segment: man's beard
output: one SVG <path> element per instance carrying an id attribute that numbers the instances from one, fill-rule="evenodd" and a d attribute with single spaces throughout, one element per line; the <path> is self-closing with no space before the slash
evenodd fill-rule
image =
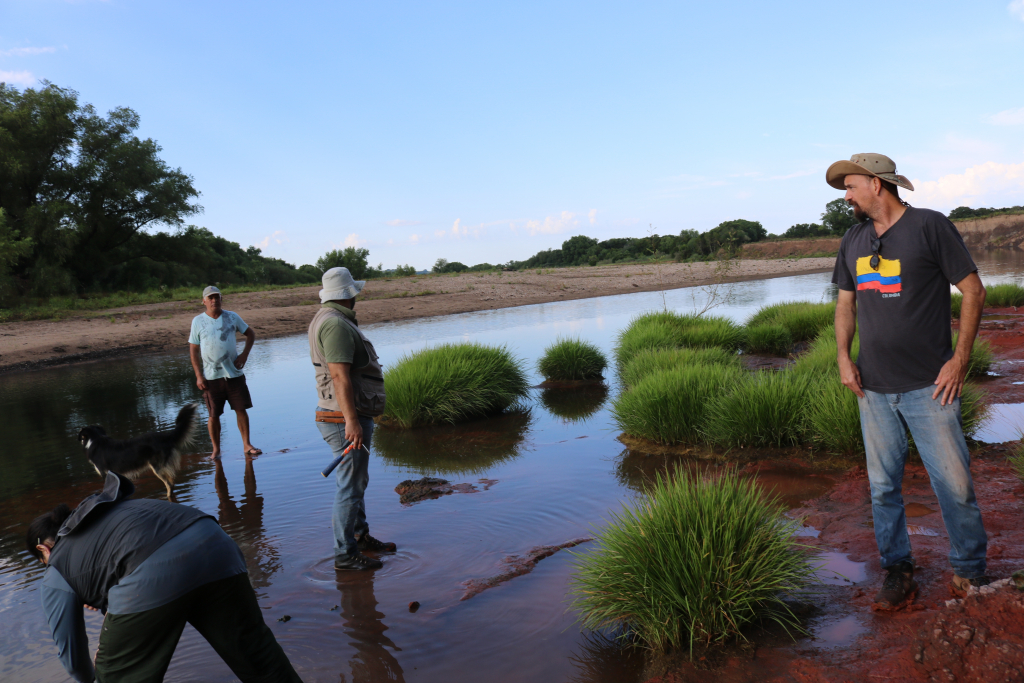
<path id="1" fill-rule="evenodd" d="M 870 217 L 856 204 L 852 204 L 853 212 L 854 212 L 854 216 L 860 223 L 865 221 Z"/>

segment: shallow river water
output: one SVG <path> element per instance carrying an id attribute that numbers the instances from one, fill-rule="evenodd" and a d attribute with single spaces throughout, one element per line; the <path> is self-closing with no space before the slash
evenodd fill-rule
<path id="1" fill-rule="evenodd" d="M 637 681 L 643 659 L 577 627 L 566 598 L 575 552 L 587 553 L 588 544 L 544 558 L 534 571 L 463 601 L 463 582 L 497 575 L 506 556 L 588 535 L 635 493 L 649 466 L 642 455 L 626 453 L 609 418 L 607 401 L 617 388 L 582 395 L 534 388 L 525 412 L 451 428 L 399 435 L 379 429 L 375 435 L 366 505 L 373 535 L 400 546 L 377 573 L 336 573 L 332 567 L 330 513 L 335 484 L 318 474 L 331 457 L 313 422 L 313 377 L 305 336 L 258 342 L 245 369 L 255 407 L 250 411 L 254 442 L 265 454 L 246 461 L 231 414 L 225 415 L 222 461 L 214 463 L 199 452 L 186 456 L 176 489 L 179 501 L 212 513 L 242 548 L 267 621 L 305 681 Z M 101 484 L 74 438 L 81 425 L 102 424 L 113 435 L 128 436 L 168 425 L 182 404 L 199 399 L 186 353 L 96 363 L 0 377 L 0 419 L 5 444 L 0 456 L 0 616 L 4 625 L 0 653 L 0 681 L 66 681 L 40 610 L 36 584 L 42 569 L 23 552 L 24 524 L 62 500 L 73 506 Z M 610 353 L 615 336 L 637 312 L 663 307 L 661 293 L 640 293 L 366 326 L 386 367 L 405 353 L 442 342 L 464 340 L 507 345 L 533 369 L 544 348 L 560 336 L 579 335 Z M 828 273 L 737 283 L 729 302 L 713 311 L 741 320 L 764 304 L 786 300 L 828 300 Z M 168 681 L 229 681 L 233 676 L 203 639 L 188 627 L 168 672 Z M 474 485 L 477 490 L 403 507 L 393 489 L 400 481 L 425 474 Z M 828 490 L 829 477 L 771 470 L 761 482 L 793 504 Z M 683 312 L 701 304 L 705 290 L 667 291 L 663 304 Z M 142 476 L 138 495 L 161 497 L 164 489 L 152 476 Z M 93 649 L 101 617 L 89 612 L 87 622 Z M 593 410 L 585 420 L 559 417 Z M 204 430 L 197 451 L 210 449 Z"/>

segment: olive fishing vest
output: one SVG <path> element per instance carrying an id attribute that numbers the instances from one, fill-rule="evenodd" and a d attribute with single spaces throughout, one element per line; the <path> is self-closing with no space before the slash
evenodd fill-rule
<path id="1" fill-rule="evenodd" d="M 350 365 L 350 376 L 354 391 L 354 399 L 356 411 L 360 416 L 375 417 L 383 414 L 385 406 L 385 390 L 382 369 L 372 343 L 364 336 L 358 326 L 341 313 L 329 307 L 322 307 L 314 317 L 309 327 L 308 336 L 311 360 L 315 368 L 318 397 L 318 406 L 327 410 L 340 411 L 340 406 L 334 394 L 334 387 L 328 366 L 318 342 L 319 329 L 327 319 L 332 317 L 340 319 L 357 333 L 363 343 L 369 358 L 368 364 L 359 368 Z"/>

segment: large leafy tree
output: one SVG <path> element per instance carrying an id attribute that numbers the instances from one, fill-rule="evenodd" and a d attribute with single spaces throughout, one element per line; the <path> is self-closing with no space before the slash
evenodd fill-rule
<path id="1" fill-rule="evenodd" d="M 199 195 L 190 176 L 159 159 L 160 147 L 153 139 L 139 139 L 134 133 L 139 126 L 139 116 L 129 108 L 116 108 L 105 117 L 98 115 L 92 106 L 78 102 L 78 92 L 43 82 L 43 88 L 20 91 L 0 82 L 0 207 L 6 214 L 7 231 L 31 242 L 31 248 L 22 248 L 8 269 L 22 292 L 45 295 L 91 289 L 103 284 L 113 271 L 132 261 L 152 256 L 153 243 L 146 231 L 157 226 L 181 227 L 186 218 L 203 210 L 196 202 Z"/>
<path id="2" fill-rule="evenodd" d="M 827 230 L 827 234 L 835 236 L 843 236 L 849 228 L 857 224 L 857 220 L 854 216 L 853 208 L 842 198 L 838 198 L 827 203 L 825 208 L 825 212 L 821 214 L 822 226 Z"/>

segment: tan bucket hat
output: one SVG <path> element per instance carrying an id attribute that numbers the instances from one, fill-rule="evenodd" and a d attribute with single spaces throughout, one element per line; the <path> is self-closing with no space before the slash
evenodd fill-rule
<path id="1" fill-rule="evenodd" d="M 914 187 L 908 178 L 897 174 L 895 162 L 885 155 L 870 153 L 854 154 L 849 161 L 838 161 L 832 164 L 826 171 L 826 182 L 831 186 L 840 190 L 845 190 L 844 182 L 845 176 L 852 174 L 874 176 L 908 190 L 913 191 Z"/>

